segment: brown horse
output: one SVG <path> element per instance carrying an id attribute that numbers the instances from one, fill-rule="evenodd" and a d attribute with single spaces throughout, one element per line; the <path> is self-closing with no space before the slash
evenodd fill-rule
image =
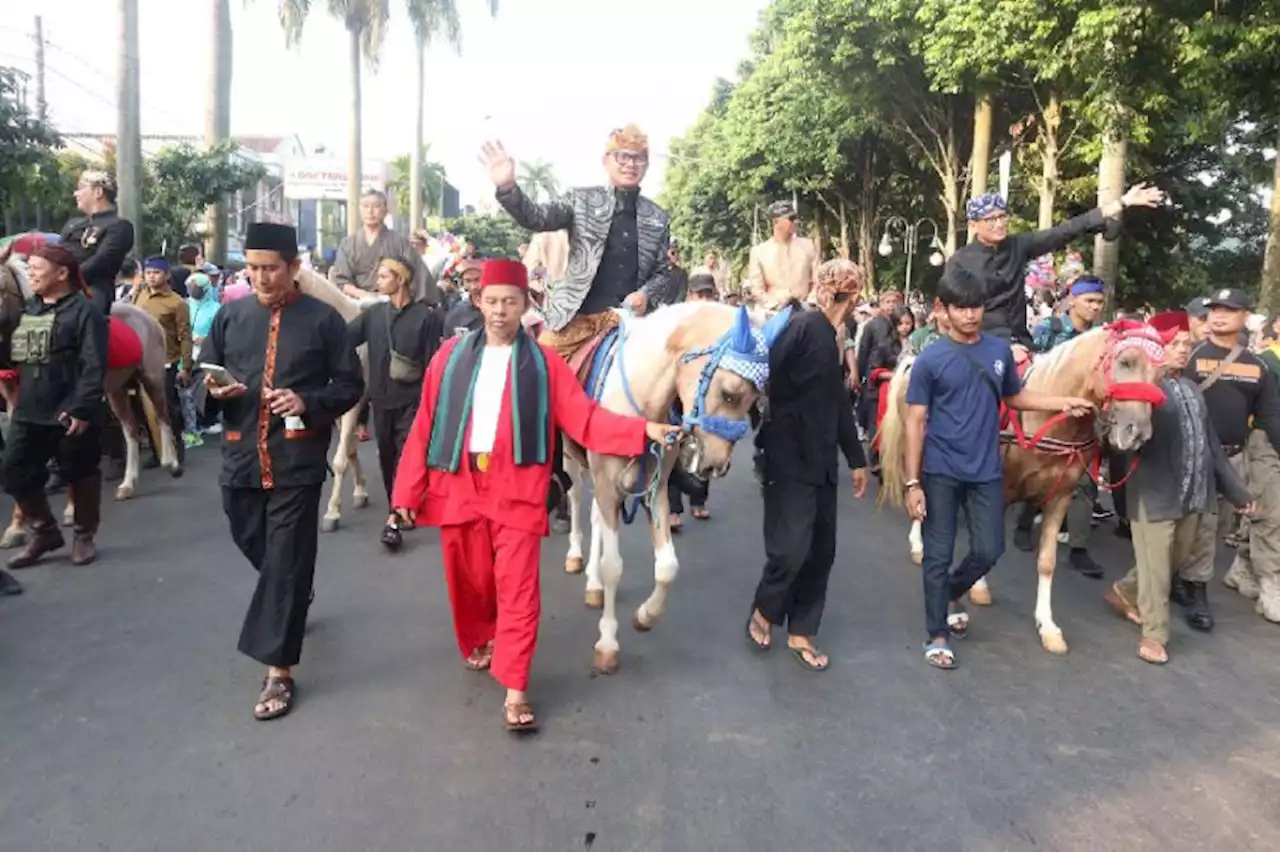
<path id="1" fill-rule="evenodd" d="M 1074 419 L 1059 415 L 1025 412 L 1001 434 L 1006 504 L 1029 502 L 1044 506 L 1037 557 L 1038 583 L 1035 619 L 1043 647 L 1053 653 L 1063 654 L 1069 648 L 1052 615 L 1051 596 L 1059 533 L 1078 480 L 1089 466 L 1095 476 L 1100 436 L 1121 452 L 1133 452 L 1151 436 L 1151 404 L 1161 396 L 1157 383 L 1161 377 L 1162 351 L 1158 337 L 1148 327 L 1135 325 L 1108 326 L 1085 333 L 1039 357 L 1024 380 L 1026 389 L 1052 395 L 1082 397 L 1094 402 L 1100 413 L 1097 417 Z M 891 396 L 880 434 L 883 478 L 880 499 L 904 506 L 905 397 L 913 358 L 903 358 L 888 389 Z M 970 594 L 975 603 L 991 600 L 984 580 Z M 914 558 L 920 541 L 920 523 L 914 521 L 911 533 Z"/>

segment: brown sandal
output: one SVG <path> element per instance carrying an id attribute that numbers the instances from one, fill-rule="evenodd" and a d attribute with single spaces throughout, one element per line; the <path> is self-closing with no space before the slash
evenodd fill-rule
<path id="1" fill-rule="evenodd" d="M 1136 625 L 1141 626 L 1142 620 L 1139 610 L 1133 602 L 1129 601 L 1120 590 L 1119 583 L 1115 583 L 1103 592 L 1103 599 L 1117 614 Z"/>
<path id="2" fill-rule="evenodd" d="M 260 721 L 267 721 L 285 716 L 291 711 L 294 701 L 294 683 L 292 677 L 267 676 L 263 682 L 263 688 L 254 710 L 254 717 Z M 274 702 L 280 704 L 272 710 L 267 706 Z"/>
<path id="3" fill-rule="evenodd" d="M 489 669 L 492 661 L 493 653 L 493 643 L 489 642 L 482 646 L 474 650 L 469 657 L 464 660 L 464 665 L 469 671 L 478 672 L 484 671 Z"/>
<path id="4" fill-rule="evenodd" d="M 1168 655 L 1164 646 L 1154 640 L 1144 638 L 1140 642 L 1137 653 L 1139 658 L 1148 663 L 1156 665 L 1162 665 L 1168 662 Z"/>
<path id="5" fill-rule="evenodd" d="M 539 724 L 530 705 L 526 700 L 513 703 L 504 703 L 503 715 L 505 728 L 508 732 L 519 733 L 531 733 L 538 730 Z M 528 721 L 521 721 L 522 717 L 527 717 Z"/>

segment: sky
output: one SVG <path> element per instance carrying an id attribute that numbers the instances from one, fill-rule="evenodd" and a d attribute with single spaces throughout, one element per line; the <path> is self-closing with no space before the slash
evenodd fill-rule
<path id="1" fill-rule="evenodd" d="M 462 54 L 444 45 L 432 45 L 427 60 L 426 133 L 432 159 L 442 163 L 467 204 L 492 194 L 487 174 L 476 158 L 485 138 L 500 138 L 515 159 L 549 161 L 563 187 L 601 182 L 601 157 L 608 132 L 633 120 L 650 136 L 653 161 L 645 192 L 658 194 L 669 140 L 683 133 L 708 103 L 716 77 L 733 78 L 739 63 L 748 56 L 748 39 L 766 0 L 502 0 L 497 18 L 489 18 L 483 0 L 458 0 L 462 13 Z M 232 135 L 298 135 L 309 151 L 319 146 L 346 157 L 350 92 L 345 30 L 325 13 L 326 0 L 317 0 L 299 46 L 286 49 L 275 0 L 232 0 L 233 54 Z M 46 46 L 46 89 L 51 119 L 63 133 L 114 133 L 119 34 L 118 3 L 104 0 L 40 0 Z M 212 4 L 206 0 L 139 0 L 142 134 L 202 134 L 213 39 L 206 37 Z M 412 148 L 415 92 L 414 41 L 402 0 L 392 0 L 392 18 L 377 70 L 363 72 L 364 157 L 388 160 Z M 34 72 L 33 20 L 10 15 L 0 25 L 0 63 Z"/>

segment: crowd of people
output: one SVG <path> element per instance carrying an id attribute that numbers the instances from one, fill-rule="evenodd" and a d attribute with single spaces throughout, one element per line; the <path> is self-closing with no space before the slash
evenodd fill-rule
<path id="1" fill-rule="evenodd" d="M 333 427 L 361 403 L 371 424 L 389 511 L 380 541 L 394 552 L 414 525 L 437 525 L 460 655 L 467 669 L 489 672 L 504 687 L 503 725 L 521 733 L 539 727 L 527 690 L 539 619 L 538 544 L 565 506 L 564 440 L 607 455 L 638 456 L 690 438 L 679 426 L 609 412 L 584 391 L 576 373 L 583 349 L 624 320 L 682 300 L 743 301 L 779 325 L 765 366 L 768 394 L 757 411 L 756 462 L 763 493 L 765 561 L 744 628 L 752 647 L 767 652 L 777 627 L 800 666 L 823 672 L 831 659 L 816 643 L 835 551 L 840 455 L 846 459 L 853 495 L 861 499 L 878 464 L 874 449 L 890 378 L 909 364 L 905 503 L 923 527 L 924 660 L 939 669 L 958 665 L 951 641 L 970 629 L 964 596 L 999 561 L 1005 543 L 1001 410 L 1060 411 L 1079 419 L 1096 413 L 1088 399 L 1033 393 L 1019 379 L 1029 364 L 1102 323 L 1104 283 L 1078 269 L 1054 311 L 1023 286 L 1028 263 L 1090 233 L 1115 238 L 1123 209 L 1161 203 L 1160 191 L 1139 185 L 1115 202 L 1045 231 L 1010 236 L 1004 199 L 984 194 L 967 205 L 974 240 L 948 259 L 932 305 L 889 289 L 863 302 L 864 271 L 848 259 L 823 260 L 820 248 L 796 232 L 797 210 L 786 200 L 771 205 L 772 235 L 751 250 L 744 284 L 733 289 L 715 252 L 686 272 L 663 210 L 639 190 L 649 164 L 648 139 L 632 125 L 610 134 L 601 159 L 608 182 L 538 204 L 516 185 L 514 159 L 495 141 L 481 151 L 499 202 L 525 229 L 563 234 L 563 244 L 532 259 L 459 257 L 449 281 L 423 258 L 424 235 L 402 236 L 386 227 L 387 198 L 372 189 L 360 199 L 361 228 L 342 242 L 328 278 L 363 309 L 351 323 L 296 283 L 304 260 L 290 225 L 254 222 L 246 233 L 244 270 L 234 273 L 207 264 L 194 244 L 167 258 L 131 259 L 133 228 L 114 211 L 114 181 L 103 172 L 86 172 L 75 195 L 85 217 L 69 224 L 59 244 L 26 248 L 33 297 L 6 338 L 20 390 L 1 467 L 5 487 L 32 520 L 35 541 L 10 565 L 27 566 L 63 544 L 44 497 L 50 470 L 77 490 L 76 561 L 91 562 L 96 488 L 107 417 L 102 400 L 111 302 L 125 299 L 150 314 L 165 332 L 166 386 L 174 430 L 190 449 L 221 433 L 223 503 L 233 540 L 260 577 L 241 630 L 239 650 L 267 668 L 253 714 L 264 721 L 292 711 L 318 546 L 317 514 Z M 1232 532 L 1242 541 L 1224 583 L 1256 601 L 1261 616 L 1280 623 L 1280 342 L 1275 319 L 1248 337 L 1249 298 L 1229 287 L 1176 310 L 1132 319 L 1132 344 L 1167 368 L 1142 461 L 1116 496 L 1120 532 L 1133 540 L 1136 568 L 1104 592 L 1108 603 L 1142 630 L 1138 654 L 1150 663 L 1167 661 L 1169 600 L 1183 603 L 1192 628 L 1213 629 L 1207 591 L 1218 537 Z M 1090 529 L 1110 513 L 1099 505 L 1099 483 L 1086 470 L 1075 485 L 1068 530 L 1072 567 L 1091 578 L 1106 572 L 1087 552 Z M 709 519 L 707 483 L 677 468 L 669 484 L 671 527 L 679 528 L 686 497 L 694 518 Z M 1027 505 L 1017 515 L 1014 544 L 1027 550 L 1039 506 Z M 959 512 L 968 518 L 971 552 L 952 566 Z M 1112 478 L 1133 467 L 1121 453 L 1107 452 Z M 0 592 L 21 591 L 13 576 L 0 573 Z M 1237 515 L 1250 518 L 1246 535 L 1235 528 Z"/>

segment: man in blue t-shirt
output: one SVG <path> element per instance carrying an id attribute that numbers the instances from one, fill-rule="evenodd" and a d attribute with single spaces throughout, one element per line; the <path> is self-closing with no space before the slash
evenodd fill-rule
<path id="1" fill-rule="evenodd" d="M 912 366 L 907 394 L 905 482 L 909 515 L 923 522 L 923 580 L 928 639 L 923 651 L 928 664 L 949 670 L 957 665 L 948 638 L 965 635 L 969 617 L 957 603 L 1004 553 L 1004 484 L 999 442 L 1000 401 L 1012 409 L 1049 412 L 1066 411 L 1077 417 L 1093 412 L 1093 404 L 1085 399 L 1044 395 L 1022 389 L 1009 342 L 980 333 L 986 291 L 981 281 L 960 266 L 945 271 L 936 294 L 949 326 L 949 333 L 921 352 Z M 969 519 L 970 553 L 951 571 L 959 510 L 963 505 Z"/>

